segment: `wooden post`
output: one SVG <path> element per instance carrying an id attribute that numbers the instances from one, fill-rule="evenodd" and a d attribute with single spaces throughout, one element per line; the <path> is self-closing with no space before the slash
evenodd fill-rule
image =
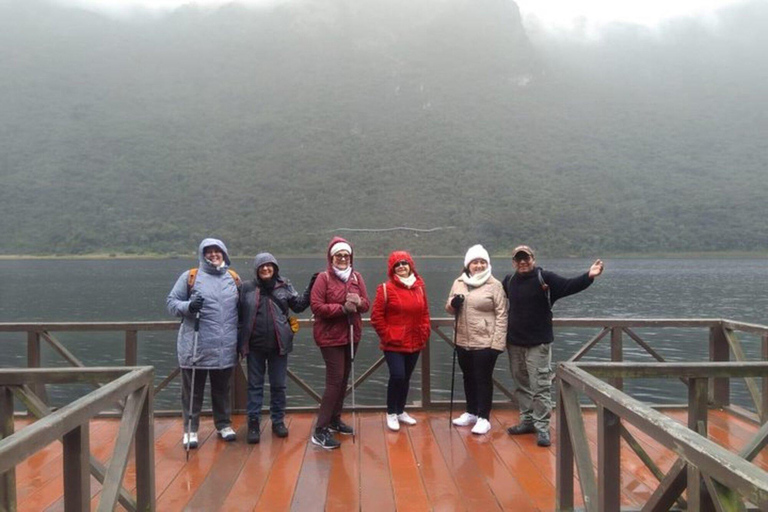
<path id="1" fill-rule="evenodd" d="M 621 506 L 620 499 L 620 482 L 621 478 L 620 455 L 621 426 L 619 417 L 602 406 L 598 406 L 598 502 L 598 511 L 603 512 L 611 512 L 620 510 Z"/>
<path id="2" fill-rule="evenodd" d="M 715 362 L 726 362 L 730 360 L 730 351 L 728 341 L 725 334 L 723 324 L 720 322 L 710 327 L 709 345 L 710 361 Z M 714 407 L 722 407 L 730 404 L 730 380 L 726 377 L 720 378 L 712 379 L 710 383 L 710 401 Z"/>
<path id="3" fill-rule="evenodd" d="M 247 409 L 247 384 L 246 370 L 243 369 L 242 362 L 238 362 L 233 368 L 231 384 L 232 393 L 231 391 L 232 409 L 233 413 L 244 413 Z"/>
<path id="4" fill-rule="evenodd" d="M 421 407 L 424 409 L 430 409 L 432 404 L 431 397 L 431 371 L 430 348 L 430 344 L 428 341 L 421 353 Z"/>
<path id="5" fill-rule="evenodd" d="M 14 410 L 13 395 L 11 389 L 7 387 L 0 387 L 0 440 L 11 436 L 14 432 Z M 16 504 L 16 490 L 15 467 L 0 475 L 0 510 L 11 512 L 15 512 L 17 509 Z"/>
<path id="6" fill-rule="evenodd" d="M 149 388 L 142 408 L 135 438 L 135 443 L 137 511 L 155 511 L 155 474 L 154 451 L 154 397 L 150 380 Z"/>
<path id="7" fill-rule="evenodd" d="M 611 362 L 623 362 L 623 331 L 621 327 L 611 327 Z M 620 390 L 623 390 L 623 379 L 617 377 L 609 380 L 610 384 Z"/>
<path id="8" fill-rule="evenodd" d="M 689 397 L 688 406 L 688 427 L 702 436 L 706 438 L 708 430 L 707 420 L 708 410 L 708 378 L 690 378 L 688 392 Z M 714 507 L 702 478 L 701 469 L 689 463 L 687 467 L 687 479 L 688 503 L 689 509 L 703 512 L 714 511 Z"/>
<path id="9" fill-rule="evenodd" d="M 40 333 L 36 331 L 27 331 L 27 368 L 37 368 L 41 367 L 41 354 Z M 35 383 L 31 386 L 35 393 L 45 404 L 49 404 L 46 388 L 45 384 L 39 383 Z"/>
<path id="10" fill-rule="evenodd" d="M 761 423 L 768 421 L 768 376 L 766 376 L 761 378 L 762 382 L 761 398 L 762 404 L 762 415 L 760 419 Z M 761 352 L 761 361 L 768 361 L 768 333 L 762 335 Z"/>
<path id="11" fill-rule="evenodd" d="M 558 432 L 556 443 L 556 510 L 561 511 L 572 511 L 574 506 L 574 459 L 573 448 L 568 424 L 564 408 L 564 398 L 562 392 L 562 385 L 558 378 L 555 385 L 556 393 L 556 417 Z"/>
<path id="12" fill-rule="evenodd" d="M 125 333 L 125 366 L 136 366 L 138 357 L 138 332 L 135 330 L 127 330 Z"/>
<path id="13" fill-rule="evenodd" d="M 63 435 L 63 468 L 64 490 L 64 507 L 66 512 L 80 511 L 85 512 L 90 511 L 90 458 L 89 435 L 89 426 L 87 422 Z"/>

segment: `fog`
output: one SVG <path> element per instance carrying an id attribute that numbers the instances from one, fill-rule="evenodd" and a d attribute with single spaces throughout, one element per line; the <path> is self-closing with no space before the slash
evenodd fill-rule
<path id="1" fill-rule="evenodd" d="M 762 135 L 768 128 L 767 68 L 768 6 L 764 1 L 708 5 L 708 9 L 670 11 L 670 16 L 594 10 L 548 17 L 545 2 L 537 9 L 507 0 L 337 1 L 302 0 L 213 5 L 113 2 L 108 12 L 87 1 L 0 0 L 0 180 L 0 228 L 3 253 L 175 253 L 187 251 L 208 233 L 225 239 L 237 254 L 248 254 L 265 247 L 281 253 L 316 253 L 335 228 L 453 227 L 424 234 L 392 232 L 358 235 L 357 243 L 372 255 L 400 246 L 421 254 L 456 254 L 477 241 L 499 252 L 525 241 L 552 255 L 768 250 L 766 150 Z"/>

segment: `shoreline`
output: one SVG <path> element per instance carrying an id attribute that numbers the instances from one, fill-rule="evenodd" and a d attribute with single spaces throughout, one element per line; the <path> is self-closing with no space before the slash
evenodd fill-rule
<path id="1" fill-rule="evenodd" d="M 594 258 L 609 259 L 638 259 L 642 260 L 653 259 L 768 259 L 768 251 L 715 251 L 711 252 L 664 252 L 642 253 L 620 253 L 589 256 L 582 255 L 544 256 L 538 259 L 590 259 Z M 0 254 L 0 261 L 25 260 L 154 260 L 195 259 L 197 254 L 149 254 L 95 253 L 94 254 L 68 255 Z M 277 259 L 298 259 L 323 258 L 324 254 L 274 254 Z M 414 257 L 422 259 L 444 259 L 463 258 L 463 254 L 449 255 L 423 255 L 415 254 Z M 355 256 L 359 259 L 371 259 L 386 258 L 387 255 L 364 255 Z M 253 259 L 255 255 L 235 255 L 229 257 L 234 260 Z M 495 259 L 503 259 L 508 258 L 510 254 L 491 253 L 491 257 Z"/>

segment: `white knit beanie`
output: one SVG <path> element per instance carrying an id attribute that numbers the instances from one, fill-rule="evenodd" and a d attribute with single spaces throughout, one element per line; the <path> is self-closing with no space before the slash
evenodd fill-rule
<path id="1" fill-rule="evenodd" d="M 465 256 L 464 263 L 464 267 L 467 268 L 470 262 L 476 259 L 484 259 L 490 266 L 490 258 L 488 252 L 482 245 L 478 244 L 469 248 Z"/>
<path id="2" fill-rule="evenodd" d="M 351 254 L 352 254 L 352 250 L 351 246 L 347 243 L 343 242 L 338 242 L 332 246 L 330 250 L 330 255 L 332 256 L 339 252 L 343 250 L 345 250 Z"/>

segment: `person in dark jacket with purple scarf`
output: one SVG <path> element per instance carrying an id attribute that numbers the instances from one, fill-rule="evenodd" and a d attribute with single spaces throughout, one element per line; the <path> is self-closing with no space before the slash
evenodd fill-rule
<path id="1" fill-rule="evenodd" d="M 604 266 L 601 260 L 596 260 L 587 272 L 574 278 L 566 278 L 537 267 L 532 249 L 524 244 L 513 249 L 513 265 L 516 273 L 505 276 L 502 284 L 509 303 L 507 334 L 507 348 L 514 385 L 514 394 L 520 410 L 520 423 L 506 429 L 510 435 L 536 433 L 538 446 L 551 446 L 549 427 L 552 407 L 551 392 L 552 371 L 551 366 L 551 345 L 554 340 L 551 306 L 559 299 L 579 292 L 590 286 L 595 278 L 602 274 Z"/>
<path id="2" fill-rule="evenodd" d="M 273 433 L 279 437 L 287 437 L 288 430 L 285 424 L 287 363 L 288 355 L 292 350 L 294 332 L 289 321 L 289 309 L 297 313 L 304 311 L 309 305 L 310 293 L 316 274 L 302 295 L 298 294 L 288 279 L 280 276 L 278 263 L 273 255 L 267 252 L 256 255 L 254 262 L 254 279 L 243 284 L 238 305 L 238 350 L 243 357 L 247 357 L 248 375 L 248 399 L 247 403 L 248 423 L 247 441 L 252 444 L 260 442 L 260 414 L 263 402 L 265 369 L 268 373 L 270 386 L 270 409 Z"/>

